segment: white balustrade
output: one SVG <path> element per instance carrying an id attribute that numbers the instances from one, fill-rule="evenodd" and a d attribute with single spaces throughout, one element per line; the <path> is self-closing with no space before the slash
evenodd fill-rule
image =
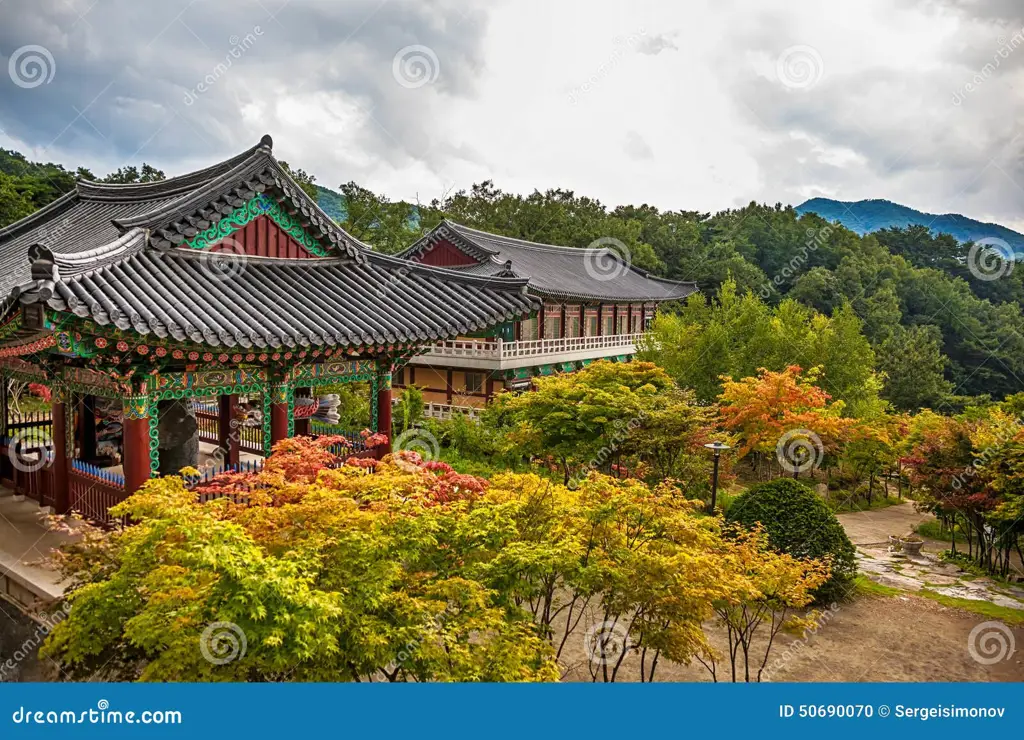
<path id="1" fill-rule="evenodd" d="M 439 419 L 443 420 L 451 418 L 454 414 L 459 413 L 465 414 L 471 419 L 475 419 L 479 416 L 481 409 L 471 406 L 462 406 L 458 405 L 428 402 L 424 406 L 424 416 L 427 418 Z"/>
<path id="2" fill-rule="evenodd" d="M 549 356 L 555 361 L 559 355 L 579 353 L 590 353 L 601 350 L 609 350 L 608 355 L 635 352 L 637 343 L 644 334 L 630 334 L 555 338 L 534 340 L 504 341 L 500 339 L 474 339 L 448 340 L 434 343 L 425 348 L 420 357 L 445 358 L 460 358 L 503 361 L 527 357 L 533 358 Z"/>

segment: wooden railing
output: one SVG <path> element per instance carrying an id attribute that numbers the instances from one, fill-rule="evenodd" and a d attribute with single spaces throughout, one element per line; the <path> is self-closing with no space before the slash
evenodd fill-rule
<path id="1" fill-rule="evenodd" d="M 194 402 L 195 413 L 199 431 L 200 440 L 216 445 L 220 443 L 219 428 L 220 419 L 218 405 L 214 403 L 202 402 Z M 263 430 L 261 425 L 250 425 L 246 424 L 239 429 L 232 429 L 230 433 L 239 435 L 239 450 L 253 454 L 264 455 L 263 438 Z"/>
<path id="2" fill-rule="evenodd" d="M 428 402 L 424 404 L 424 409 L 423 413 L 426 418 L 430 418 L 444 420 L 451 418 L 454 414 L 463 414 L 474 420 L 478 418 L 482 410 L 478 407 Z"/>
<path id="3" fill-rule="evenodd" d="M 124 523 L 109 514 L 109 509 L 126 498 L 124 476 L 80 460 L 71 460 L 68 472 L 69 502 L 70 508 L 84 517 L 103 524 Z"/>
<path id="4" fill-rule="evenodd" d="M 219 444 L 219 410 L 217 404 L 212 404 L 199 402 L 195 402 L 194 405 L 200 440 L 208 443 Z"/>
<path id="5" fill-rule="evenodd" d="M 350 444 L 349 450 L 350 454 L 359 453 L 369 450 L 366 446 L 360 433 L 348 430 L 338 425 L 330 424 L 314 419 L 310 419 L 310 434 L 315 437 L 331 435 L 343 436 Z"/>
<path id="6" fill-rule="evenodd" d="M 16 495 L 22 495 L 37 501 L 41 507 L 54 505 L 52 463 L 54 446 L 52 440 L 52 415 L 50 410 L 18 414 L 10 414 L 7 419 L 7 436 L 0 439 L 0 482 L 14 491 Z"/>
<path id="7" fill-rule="evenodd" d="M 554 356 L 607 349 L 609 355 L 635 352 L 637 344 L 643 333 L 557 338 L 532 340 L 506 341 L 499 339 L 481 339 L 447 340 L 433 343 L 426 347 L 419 357 L 487 359 L 499 361 L 527 357 Z"/>
<path id="8" fill-rule="evenodd" d="M 45 430 L 47 438 L 52 427 L 52 413 L 50 409 L 20 414 L 12 413 L 8 416 L 7 423 L 7 427 L 9 436 L 19 436 L 17 432 L 24 431 L 31 433 L 34 431 L 41 433 Z"/>
<path id="9" fill-rule="evenodd" d="M 372 458 L 377 456 L 377 449 L 366 447 L 357 433 L 347 432 L 329 432 L 333 434 L 341 434 L 352 442 L 352 446 L 334 445 L 329 450 L 338 457 L 332 468 L 342 467 L 349 458 Z M 265 467 L 265 460 L 261 458 L 255 461 L 234 466 L 222 466 L 218 468 L 204 469 L 199 476 L 186 479 L 186 487 L 195 488 L 210 481 L 217 475 L 227 472 L 258 473 Z M 196 494 L 198 503 L 204 503 L 225 498 L 239 504 L 247 504 L 250 496 L 244 492 L 203 491 Z M 250 490 L 261 488 L 263 483 L 254 481 Z M 328 427 L 332 425 L 323 424 L 322 426 Z M 351 439 L 353 434 L 357 439 Z"/>

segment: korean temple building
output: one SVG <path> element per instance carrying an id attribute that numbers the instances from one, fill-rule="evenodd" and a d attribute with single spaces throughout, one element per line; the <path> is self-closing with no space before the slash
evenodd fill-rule
<path id="1" fill-rule="evenodd" d="M 61 513 L 73 509 L 98 518 L 154 475 L 174 473 L 195 461 L 198 438 L 189 422 L 198 405 L 213 409 L 214 437 L 225 450 L 227 462 L 237 461 L 241 450 L 267 455 L 274 443 L 302 430 L 295 409 L 320 386 L 357 381 L 369 383 L 372 426 L 390 435 L 392 373 L 427 347 L 510 330 L 541 311 L 543 325 L 550 321 L 550 309 L 541 308 L 539 285 L 529 275 L 432 262 L 423 245 L 451 233 L 451 250 L 471 241 L 447 224 L 414 248 L 422 258 L 416 263 L 378 254 L 336 225 L 292 179 L 272 155 L 272 139 L 265 135 L 255 147 L 212 167 L 162 181 L 138 184 L 106 184 L 84 181 L 50 205 L 0 231 L 0 373 L 7 380 L 44 384 L 53 393 L 47 470 L 12 469 L 11 449 L 33 421 L 12 423 L 4 393 L 4 430 L 0 474 L 6 484 Z M 582 297 L 626 300 L 639 311 L 670 291 L 666 284 L 629 277 L 619 294 Z M 98 450 L 97 427 L 114 428 L 116 454 Z M 240 405 L 256 406 L 259 429 L 238 426 Z M 474 236 L 483 246 L 473 253 L 491 259 L 490 241 Z M 631 314 L 625 325 L 639 331 L 644 317 Z M 639 284 L 662 288 L 652 296 L 642 294 Z"/>
<path id="2" fill-rule="evenodd" d="M 395 387 L 413 386 L 422 387 L 428 415 L 443 419 L 456 411 L 472 414 L 500 391 L 529 389 L 532 377 L 576 370 L 598 359 L 627 360 L 636 352 L 638 340 L 648 326 L 660 303 L 683 299 L 696 291 L 696 285 L 654 277 L 635 267 L 615 245 L 585 249 L 536 243 L 497 235 L 444 221 L 398 256 L 418 263 L 446 268 L 452 272 L 495 279 L 527 279 L 528 293 L 541 303 L 537 313 L 511 320 L 468 336 L 436 341 L 395 374 Z"/>

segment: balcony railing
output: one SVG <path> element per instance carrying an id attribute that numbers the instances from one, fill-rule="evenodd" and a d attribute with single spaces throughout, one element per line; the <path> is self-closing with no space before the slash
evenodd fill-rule
<path id="1" fill-rule="evenodd" d="M 463 414 L 473 420 L 477 419 L 482 409 L 476 407 L 439 403 L 428 402 L 424 405 L 424 409 L 423 413 L 424 417 L 429 418 L 444 420 L 451 418 L 454 414 Z"/>
<path id="2" fill-rule="evenodd" d="M 480 361 L 494 363 L 500 366 L 522 364 L 548 357 L 549 361 L 558 361 L 561 356 L 567 359 L 586 359 L 633 353 L 643 333 L 630 334 L 557 338 L 536 340 L 504 341 L 500 339 L 480 339 L 448 340 L 434 343 L 426 347 L 418 357 L 428 359 L 462 360 L 476 362 Z"/>

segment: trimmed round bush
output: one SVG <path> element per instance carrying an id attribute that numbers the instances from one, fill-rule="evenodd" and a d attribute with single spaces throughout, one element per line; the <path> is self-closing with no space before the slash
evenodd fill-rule
<path id="1" fill-rule="evenodd" d="M 794 557 L 822 559 L 830 556 L 832 563 L 832 577 L 814 593 L 818 602 L 829 602 L 845 597 L 856 573 L 855 549 L 838 520 L 814 490 L 796 480 L 783 478 L 755 485 L 735 499 L 726 514 L 728 520 L 750 527 L 760 522 L 765 529 L 771 546 Z"/>

